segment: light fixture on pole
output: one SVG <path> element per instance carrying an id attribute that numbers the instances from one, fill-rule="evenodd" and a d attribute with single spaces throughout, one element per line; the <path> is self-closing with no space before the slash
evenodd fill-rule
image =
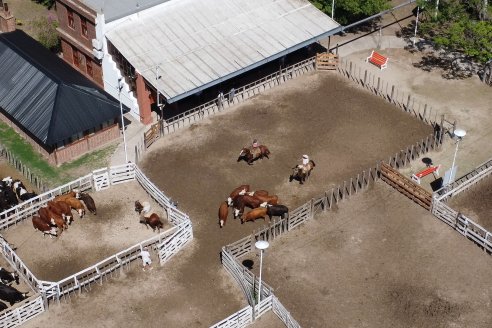
<path id="1" fill-rule="evenodd" d="M 121 91 L 123 87 L 123 83 L 122 78 L 121 76 L 119 79 L 118 77 L 118 90 L 119 102 L 120 108 L 121 120 L 123 135 L 124 146 L 125 156 L 125 164 L 128 163 L 128 157 L 127 150 L 126 137 L 124 120 L 122 103 L 121 100 Z"/>
<path id="2" fill-rule="evenodd" d="M 261 300 L 261 295 L 262 275 L 262 259 L 263 251 L 269 247 L 269 243 L 266 241 L 262 240 L 255 242 L 255 247 L 260 250 L 260 267 L 259 280 L 258 299 L 258 304 L 260 304 Z"/>
<path id="3" fill-rule="evenodd" d="M 159 66 L 159 64 L 155 66 L 156 72 L 155 70 L 156 78 L 156 85 L 157 103 L 157 108 L 160 109 L 161 119 L 162 121 L 163 119 L 163 103 L 161 106 L 160 101 L 160 95 L 159 90 L 157 84 L 158 81 L 161 77 L 158 72 Z"/>
<path id="4" fill-rule="evenodd" d="M 458 150 L 459 143 L 463 138 L 466 134 L 466 131 L 462 129 L 455 129 L 454 134 L 457 138 L 456 147 L 455 151 L 451 168 L 451 177 L 449 183 L 452 183 L 454 180 L 455 172 L 453 172 L 455 168 L 455 163 Z"/>

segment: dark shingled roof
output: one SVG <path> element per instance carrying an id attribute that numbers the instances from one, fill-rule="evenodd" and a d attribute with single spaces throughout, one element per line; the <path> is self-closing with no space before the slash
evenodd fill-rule
<path id="1" fill-rule="evenodd" d="M 21 128 L 47 146 L 54 146 L 56 143 L 67 139 L 75 134 L 97 127 L 104 122 L 114 119 L 120 115 L 119 102 L 91 81 L 23 32 L 18 30 L 13 32 L 0 34 L 0 110 L 16 123 Z"/>

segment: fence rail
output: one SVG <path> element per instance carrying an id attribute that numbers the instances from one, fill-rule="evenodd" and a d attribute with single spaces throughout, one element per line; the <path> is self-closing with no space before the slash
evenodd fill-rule
<path id="1" fill-rule="evenodd" d="M 12 166 L 13 166 L 28 180 L 31 185 L 36 187 L 38 191 L 43 192 L 49 189 L 45 184 L 43 180 L 36 175 L 32 173 L 30 169 L 26 166 L 12 154 L 12 152 L 0 145 L 0 156 L 4 157 L 7 162 Z"/>
<path id="2" fill-rule="evenodd" d="M 451 198 L 468 189 L 481 181 L 485 178 L 492 174 L 492 159 L 490 159 L 476 168 L 475 169 L 456 180 L 448 186 L 442 188 L 434 193 L 439 201 L 446 201 Z"/>
<path id="3" fill-rule="evenodd" d="M 258 80 L 233 90 L 225 96 L 221 95 L 216 99 L 212 100 L 168 119 L 163 123 L 160 121 L 152 125 L 144 134 L 144 150 L 149 148 L 154 142 L 164 135 L 172 133 L 179 129 L 201 120 L 207 117 L 222 111 L 234 105 L 244 101 L 266 90 L 284 83 L 289 80 L 311 71 L 315 70 L 316 57 L 312 57 L 298 63 L 279 70 L 279 71 L 268 75 Z M 136 150 L 138 156 L 141 148 L 137 147 Z"/>
<path id="4" fill-rule="evenodd" d="M 40 314 L 46 310 L 42 297 L 38 293 L 21 302 L 16 304 L 12 307 L 5 310 L 0 314 L 0 328 L 12 328 L 20 325 Z"/>
<path id="5" fill-rule="evenodd" d="M 395 86 L 384 80 L 379 76 L 369 71 L 361 66 L 349 60 L 341 59 L 338 71 L 341 75 L 351 80 L 376 95 L 381 97 L 407 113 L 412 115 L 426 123 L 431 125 L 439 132 L 439 140 L 443 137 L 445 132 L 449 130 L 454 131 L 456 125 L 455 121 L 451 122 L 443 115 L 439 115 L 439 113 L 426 103 L 423 103 L 410 93 L 401 91 Z"/>
<path id="6" fill-rule="evenodd" d="M 10 245 L 4 238 L 0 238 L 0 242 L 2 254 L 7 261 L 23 279 L 26 283 L 33 291 L 38 292 L 40 283 L 38 279 L 34 275 L 15 252 Z"/>

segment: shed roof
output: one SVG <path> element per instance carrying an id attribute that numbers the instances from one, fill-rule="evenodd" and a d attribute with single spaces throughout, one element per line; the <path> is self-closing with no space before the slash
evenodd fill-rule
<path id="1" fill-rule="evenodd" d="M 104 14 L 105 22 L 110 22 L 115 20 L 138 12 L 152 7 L 156 5 L 171 0 L 81 0 L 82 4 L 83 3 L 97 12 Z"/>
<path id="2" fill-rule="evenodd" d="M 51 146 L 76 134 L 93 128 L 120 115 L 119 102 L 52 53 L 22 31 L 17 30 L 13 32 L 0 34 L 0 109 L 20 127 L 46 145 Z"/>
<path id="3" fill-rule="evenodd" d="M 314 42 L 340 25 L 324 14 L 306 0 L 173 0 L 142 12 L 137 16 L 129 17 L 108 31 L 106 35 L 111 42 L 148 82 L 152 84 L 166 97 L 168 102 L 173 102 L 286 54 Z M 156 80 L 156 67 L 158 65 L 161 78 Z"/>

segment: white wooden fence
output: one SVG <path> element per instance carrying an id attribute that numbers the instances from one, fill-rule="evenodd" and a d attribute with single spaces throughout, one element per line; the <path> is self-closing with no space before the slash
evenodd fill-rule
<path id="1" fill-rule="evenodd" d="M 492 233 L 481 226 L 465 215 L 453 209 L 444 203 L 448 200 L 473 186 L 492 174 L 492 159 L 490 159 L 462 177 L 458 179 L 451 184 L 440 189 L 433 194 L 432 206 L 431 210 L 432 214 L 475 243 L 488 253 L 492 255 Z"/>
<path id="2" fill-rule="evenodd" d="M 21 302 L 16 304 L 12 307 L 7 309 L 0 313 L 0 328 L 11 328 L 16 327 L 20 325 L 42 313 L 46 310 L 42 297 L 38 294 L 34 295 Z"/>
<path id="3" fill-rule="evenodd" d="M 18 256 L 6 240 L 2 237 L 0 241 L 1 250 L 4 257 L 34 291 L 42 293 L 36 304 L 43 303 L 35 308 L 32 302 L 28 302 L 23 306 L 23 310 L 16 310 L 16 319 L 12 320 L 12 314 L 0 317 L 0 327 L 14 327 L 46 309 L 50 300 L 60 301 L 61 298 L 68 297 L 75 292 L 89 291 L 93 283 L 101 283 L 106 279 L 130 266 L 132 262 L 139 258 L 141 250 L 146 246 L 157 254 L 162 265 L 181 250 L 193 237 L 192 226 L 189 216 L 176 208 L 173 202 L 156 187 L 141 171 L 134 163 L 123 164 L 97 170 L 85 176 L 42 194 L 7 211 L 0 213 L 0 229 L 5 229 L 21 221 L 28 219 L 50 200 L 57 196 L 75 189 L 83 191 L 93 189 L 97 191 L 109 188 L 113 185 L 137 180 L 147 193 L 160 204 L 167 213 L 170 222 L 175 226 L 153 237 L 138 243 L 103 260 L 83 270 L 56 282 L 38 280 Z M 15 313 L 7 309 L 5 313 Z"/>

